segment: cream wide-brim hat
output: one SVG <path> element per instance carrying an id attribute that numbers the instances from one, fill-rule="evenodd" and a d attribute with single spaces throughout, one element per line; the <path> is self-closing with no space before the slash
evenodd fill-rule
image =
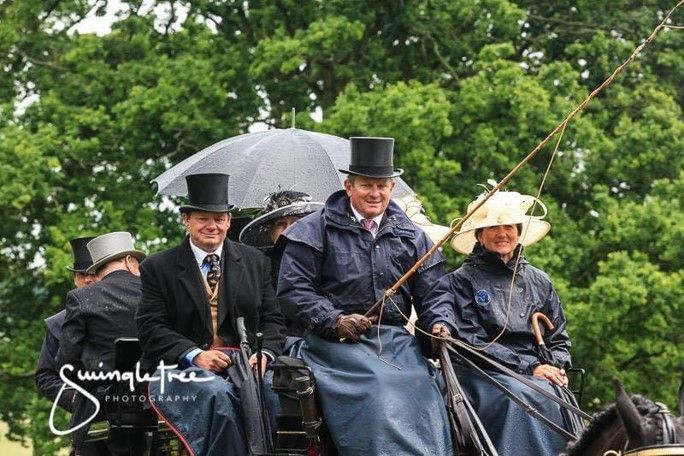
<path id="1" fill-rule="evenodd" d="M 426 233 L 433 243 L 437 243 L 439 241 L 450 231 L 449 227 L 432 223 L 424 213 L 421 201 L 413 193 L 400 198 L 394 198 L 393 200 L 406 214 L 412 222 Z"/>
<path id="2" fill-rule="evenodd" d="M 519 243 L 526 247 L 544 238 L 551 228 L 551 224 L 543 220 L 547 213 L 547 208 L 540 200 L 530 195 L 524 195 L 517 192 L 499 191 L 493 195 L 466 220 L 457 234 L 452 238 L 451 243 L 452 248 L 461 253 L 470 254 L 476 242 L 475 233 L 476 229 L 502 225 L 522 225 L 522 230 L 519 239 Z M 527 213 L 536 203 L 543 211 L 543 215 L 528 215 Z M 477 199 L 469 204 L 467 214 L 485 197 L 481 195 Z"/>

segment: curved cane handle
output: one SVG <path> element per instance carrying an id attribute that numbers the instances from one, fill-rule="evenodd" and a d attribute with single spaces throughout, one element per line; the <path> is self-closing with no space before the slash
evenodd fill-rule
<path id="1" fill-rule="evenodd" d="M 541 312 L 535 312 L 531 318 L 531 323 L 534 334 L 538 345 L 544 345 L 544 341 L 541 332 L 539 324 L 539 320 L 541 319 L 548 330 L 553 330 L 554 326 L 550 319 L 546 315 Z"/>

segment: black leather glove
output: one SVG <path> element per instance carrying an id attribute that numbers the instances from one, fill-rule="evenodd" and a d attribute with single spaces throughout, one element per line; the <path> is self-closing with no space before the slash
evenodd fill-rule
<path id="1" fill-rule="evenodd" d="M 333 328 L 337 337 L 345 339 L 350 339 L 354 341 L 358 341 L 361 335 L 369 329 L 371 325 L 371 320 L 363 315 L 357 314 L 353 314 L 349 315 L 339 315 Z"/>

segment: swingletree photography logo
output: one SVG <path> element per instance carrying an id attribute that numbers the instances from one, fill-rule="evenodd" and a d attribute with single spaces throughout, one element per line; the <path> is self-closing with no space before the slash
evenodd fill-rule
<path id="1" fill-rule="evenodd" d="M 107 394 L 101 397 L 104 401 L 117 402 L 152 402 L 195 401 L 196 396 L 172 395 L 165 395 L 166 384 L 176 381 L 183 383 L 200 383 L 212 381 L 218 377 L 214 375 L 206 376 L 198 376 L 196 371 L 185 372 L 177 369 L 177 364 L 166 365 L 162 359 L 155 374 L 140 373 L 140 364 L 136 362 L 135 371 L 99 371 L 77 370 L 76 375 L 77 382 L 73 380 L 74 365 L 66 364 L 61 367 L 59 373 L 63 383 L 52 405 L 49 417 L 49 427 L 54 434 L 61 436 L 70 434 L 87 425 L 98 416 L 101 409 L 100 399 L 82 385 L 83 382 L 124 382 L 128 384 L 128 393 L 119 395 L 115 394 Z M 54 415 L 61 396 L 67 388 L 73 389 L 75 393 L 81 395 L 94 406 L 93 412 L 80 423 L 74 423 L 69 429 L 63 430 L 57 429 L 54 424 Z M 158 394 L 150 396 L 136 392 L 136 384 L 143 382 L 156 382 L 160 382 Z"/>

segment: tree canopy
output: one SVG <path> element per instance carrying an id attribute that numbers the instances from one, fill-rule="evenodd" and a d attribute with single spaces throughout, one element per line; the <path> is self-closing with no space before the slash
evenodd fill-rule
<path id="1" fill-rule="evenodd" d="M 153 253 L 178 241 L 182 235 L 176 214 L 154 194 L 150 179 L 213 142 L 245 132 L 255 123 L 288 128 L 295 107 L 297 127 L 339 135 L 390 136 L 396 138 L 396 163 L 407 170 L 403 178 L 417 191 L 433 220 L 446 224 L 462 214 L 487 180 L 501 178 L 645 39 L 675 2 L 662 0 L 595 2 L 584 0 L 406 0 L 398 3 L 351 0 L 191 1 L 25 0 L 0 2 L 0 206 L 4 215 L 0 236 L 0 419 L 9 424 L 9 438 L 32 442 L 35 454 L 49 454 L 69 443 L 52 435 L 46 426 L 50 404 L 37 396 L 32 377 L 44 331 L 43 319 L 58 311 L 71 284 L 69 238 L 118 230 L 130 230 L 143 248 Z M 683 31 L 675 28 L 665 29 L 640 57 L 565 130 L 541 198 L 548 205 L 552 232 L 544 241 L 526 250 L 527 258 L 552 276 L 568 314 L 575 364 L 588 370 L 587 398 L 590 410 L 612 401 L 609 378 L 619 375 L 628 389 L 673 405 L 684 367 L 684 272 L 684 217 L 681 206 L 684 186 Z M 536 194 L 553 149 L 552 144 L 514 177 L 509 189 Z M 100 35 L 79 32 L 79 23 L 119 5 L 109 32 Z M 450 269 L 457 267 L 464 258 L 447 251 Z M 684 9 L 672 17 L 672 25 L 684 26 Z"/>

